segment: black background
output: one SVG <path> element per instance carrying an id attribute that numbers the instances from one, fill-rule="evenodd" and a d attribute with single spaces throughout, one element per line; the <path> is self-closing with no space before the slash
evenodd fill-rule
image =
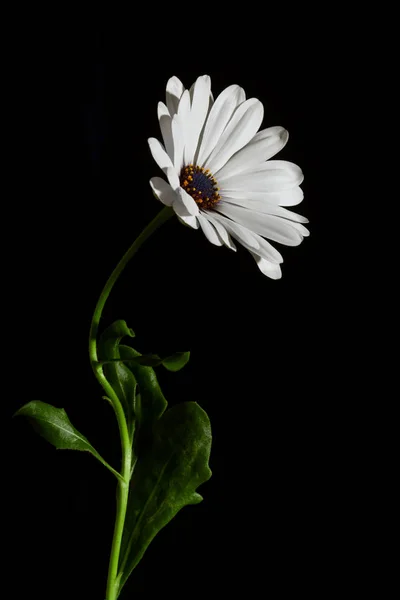
<path id="1" fill-rule="evenodd" d="M 305 201 L 295 209 L 309 218 L 311 235 L 299 248 L 280 248 L 284 257 L 282 281 L 272 281 L 261 274 L 251 256 L 239 246 L 237 253 L 210 245 L 200 231 L 193 231 L 172 219 L 144 246 L 118 282 L 104 310 L 103 324 L 122 318 L 136 331 L 135 345 L 141 352 L 163 352 L 191 349 L 191 361 L 177 375 L 159 371 L 160 383 L 171 405 L 184 400 L 197 400 L 211 417 L 214 438 L 211 461 L 213 478 L 199 489 L 205 500 L 198 506 L 185 508 L 154 540 L 124 591 L 126 598 L 170 594 L 180 598 L 239 592 L 249 597 L 269 592 L 272 598 L 289 597 L 301 590 L 316 598 L 339 585 L 349 567 L 341 545 L 343 522 L 352 510 L 348 500 L 351 473 L 342 469 L 349 425 L 343 416 L 344 398 L 336 393 L 344 370 L 334 350 L 340 310 L 346 295 L 336 248 L 337 231 L 331 217 L 336 194 L 331 165 L 335 153 L 338 125 L 334 99 L 342 78 L 338 55 L 322 32 L 287 34 L 282 21 L 249 30 L 240 20 L 221 36 L 210 19 L 199 40 L 195 35 L 198 24 L 177 13 L 178 35 L 160 18 L 155 32 L 151 16 L 115 26 L 94 19 L 85 25 L 27 26 L 16 45 L 12 118 L 19 161 L 13 194 L 18 245 L 13 252 L 8 320 L 15 333 L 12 346 L 13 360 L 8 373 L 14 392 L 8 406 L 10 415 L 24 403 L 36 398 L 65 408 L 72 422 L 117 469 L 120 447 L 113 415 L 91 373 L 87 355 L 87 335 L 94 306 L 105 281 L 127 247 L 161 207 L 150 193 L 148 178 L 160 174 L 149 153 L 146 138 L 159 135 L 156 106 L 164 98 L 166 81 L 175 73 L 188 88 L 199 74 L 210 74 L 215 95 L 234 82 L 265 104 L 263 127 L 282 125 L 289 130 L 289 143 L 278 157 L 300 164 L 304 172 Z M 114 516 L 115 481 L 90 455 L 56 451 L 34 433 L 22 419 L 8 419 L 12 534 L 8 553 L 15 597 L 103 599 Z M 353 545 L 352 528 L 346 530 L 346 547 Z"/>

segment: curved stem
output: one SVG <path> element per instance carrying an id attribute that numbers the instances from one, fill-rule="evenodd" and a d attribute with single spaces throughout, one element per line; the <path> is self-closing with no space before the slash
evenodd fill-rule
<path id="1" fill-rule="evenodd" d="M 106 600 L 117 600 L 119 590 L 118 567 L 121 544 L 129 493 L 129 485 L 133 463 L 132 448 L 125 413 L 118 397 L 104 375 L 102 365 L 98 363 L 97 348 L 97 335 L 103 309 L 113 287 L 127 264 L 141 246 L 156 229 L 170 218 L 175 212 L 169 207 L 164 207 L 138 237 L 122 258 L 107 281 L 96 305 L 91 324 L 89 336 L 89 353 L 91 365 L 95 376 L 105 391 L 114 408 L 118 424 L 121 440 L 122 457 L 121 478 L 118 482 L 116 516 L 109 566 L 107 583 Z"/>
<path id="2" fill-rule="evenodd" d="M 167 206 L 162 209 L 137 238 L 122 258 L 107 281 L 96 305 L 91 324 L 89 336 L 89 353 L 92 366 L 97 360 L 97 346 L 96 342 L 98 329 L 103 309 L 107 299 L 114 285 L 127 264 L 141 246 L 155 230 L 170 218 L 174 213 L 173 209 Z"/>

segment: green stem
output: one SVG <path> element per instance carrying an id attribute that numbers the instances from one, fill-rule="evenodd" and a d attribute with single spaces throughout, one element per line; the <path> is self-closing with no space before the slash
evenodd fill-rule
<path id="1" fill-rule="evenodd" d="M 112 400 L 120 432 L 122 452 L 122 465 L 121 474 L 123 481 L 119 480 L 117 486 L 117 494 L 116 517 L 110 557 L 107 583 L 106 600 L 116 600 L 118 596 L 119 582 L 117 578 L 120 551 L 129 493 L 129 483 L 131 475 L 132 451 L 129 433 L 125 415 L 123 408 L 117 396 L 102 372 L 102 367 L 97 367 L 97 378 Z"/>
<path id="2" fill-rule="evenodd" d="M 141 246 L 155 230 L 170 218 L 175 212 L 169 207 L 164 207 L 138 237 L 122 258 L 107 281 L 96 305 L 91 324 L 89 336 L 89 353 L 92 369 L 97 379 L 107 394 L 107 398 L 111 400 L 116 416 L 119 428 L 121 440 L 122 458 L 121 478 L 118 482 L 117 495 L 116 517 L 110 557 L 107 583 L 106 600 L 117 600 L 119 591 L 118 568 L 121 544 L 129 493 L 129 484 L 131 476 L 132 466 L 135 460 L 132 454 L 132 447 L 124 410 L 118 397 L 104 375 L 102 365 L 98 363 L 97 346 L 97 335 L 103 309 L 113 287 L 127 264 Z"/>
<path id="3" fill-rule="evenodd" d="M 98 329 L 103 309 L 107 299 L 114 285 L 127 264 L 141 246 L 150 236 L 154 232 L 175 213 L 172 208 L 165 206 L 148 225 L 137 238 L 122 258 L 107 281 L 96 305 L 91 324 L 89 336 L 89 352 L 91 363 L 97 362 L 97 346 L 96 342 Z"/>

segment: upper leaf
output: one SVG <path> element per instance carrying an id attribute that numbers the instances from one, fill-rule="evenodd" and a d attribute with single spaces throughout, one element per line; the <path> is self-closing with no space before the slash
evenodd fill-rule
<path id="1" fill-rule="evenodd" d="M 163 366 L 169 370 L 175 372 L 180 370 L 186 365 L 189 360 L 190 356 L 190 352 L 177 352 L 172 355 L 166 358 L 162 361 Z"/>
<path id="2" fill-rule="evenodd" d="M 106 364 L 118 362 L 129 362 L 139 364 L 143 366 L 149 366 L 154 367 L 162 364 L 166 368 L 171 371 L 178 371 L 186 365 L 190 357 L 190 352 L 177 352 L 164 358 L 162 358 L 155 354 L 151 354 L 143 355 L 139 354 L 135 357 L 132 356 L 129 361 L 119 358 L 109 358 L 105 360 L 103 359 L 99 362 L 102 364 Z"/>
<path id="3" fill-rule="evenodd" d="M 136 382 L 132 372 L 123 362 L 112 362 L 104 365 L 103 370 L 105 376 L 117 395 L 124 409 L 129 425 L 132 420 L 132 412 L 135 396 Z M 126 336 L 132 337 L 136 334 L 129 328 L 124 320 L 118 320 L 106 329 L 101 336 L 98 347 L 99 360 L 111 360 L 121 358 L 119 350 L 119 345 L 122 338 Z"/>
<path id="4" fill-rule="evenodd" d="M 120 569 L 120 590 L 139 561 L 155 535 L 186 505 L 199 503 L 203 498 L 196 492 L 197 487 L 211 477 L 211 471 L 208 465 L 211 446 L 211 429 L 208 416 L 200 406 L 193 402 L 187 402 L 169 409 L 154 426 L 152 447 L 144 457 L 139 457 L 131 484 L 126 518 L 121 550 Z"/>
<path id="5" fill-rule="evenodd" d="M 151 427 L 156 420 L 163 414 L 168 405 L 159 385 L 156 374 L 153 368 L 149 366 L 143 366 L 134 361 L 125 362 L 127 368 L 131 371 L 139 387 L 140 395 L 136 400 L 134 408 L 135 417 L 139 421 L 135 427 L 143 429 Z M 126 360 L 142 356 L 139 352 L 129 346 L 121 345 L 119 347 L 120 358 Z"/>

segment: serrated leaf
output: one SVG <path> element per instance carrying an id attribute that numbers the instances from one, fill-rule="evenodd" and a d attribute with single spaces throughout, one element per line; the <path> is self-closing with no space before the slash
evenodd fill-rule
<path id="1" fill-rule="evenodd" d="M 19 409 L 14 416 L 24 416 L 28 418 L 37 432 L 44 438 L 58 449 L 69 449 L 89 452 L 94 456 L 105 466 L 115 474 L 118 478 L 122 478 L 101 456 L 90 443 L 87 438 L 76 429 L 71 423 L 64 409 L 55 407 L 42 401 L 31 401 Z"/>
<path id="2" fill-rule="evenodd" d="M 163 366 L 170 371 L 176 372 L 183 368 L 187 363 L 190 357 L 190 352 L 177 352 L 172 355 L 162 360 Z"/>
<path id="3" fill-rule="evenodd" d="M 199 503 L 203 498 L 196 491 L 197 487 L 210 478 L 211 472 L 208 463 L 211 447 L 211 429 L 208 416 L 200 406 L 193 402 L 187 402 L 167 410 L 154 426 L 152 446 L 148 453 L 139 459 L 131 482 L 127 513 L 121 549 L 120 570 L 120 590 L 133 570 L 139 562 L 155 535 L 186 505 Z"/>
<path id="4" fill-rule="evenodd" d="M 112 362 L 103 365 L 103 370 L 105 376 L 117 395 L 124 409 L 129 426 L 132 424 L 132 411 L 135 398 L 136 382 L 135 378 L 132 372 L 124 363 L 113 360 L 121 358 L 119 350 L 119 345 L 122 338 L 126 336 L 133 337 L 135 336 L 134 332 L 129 328 L 124 320 L 116 321 L 104 331 L 100 338 L 98 346 L 98 351 L 99 359 L 103 361 L 111 360 Z"/>

